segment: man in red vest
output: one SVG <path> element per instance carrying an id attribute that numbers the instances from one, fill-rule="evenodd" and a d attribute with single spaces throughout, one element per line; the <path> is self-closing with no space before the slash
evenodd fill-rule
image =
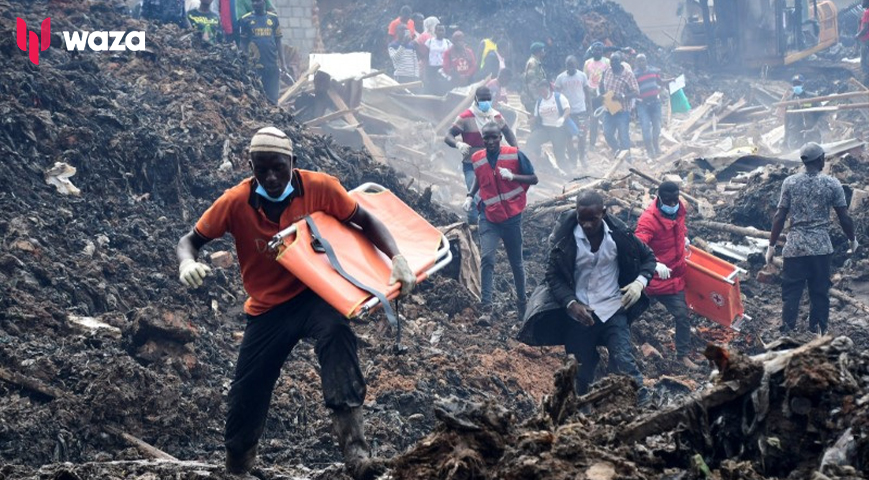
<path id="1" fill-rule="evenodd" d="M 481 131 L 485 149 L 474 153 L 471 158 L 475 181 L 462 207 L 467 211 L 474 207 L 480 211 L 479 230 L 482 254 L 481 266 L 482 288 L 482 304 L 485 309 L 491 308 L 493 292 L 494 268 L 499 239 L 503 242 L 513 274 L 516 289 L 518 317 L 523 319 L 526 305 L 525 276 L 522 254 L 521 214 L 526 205 L 526 193 L 529 187 L 539 182 L 529 159 L 514 146 L 501 146 L 501 127 L 492 121 L 483 126 Z M 473 198 L 478 192 L 480 201 L 474 206 Z"/>
<path id="2" fill-rule="evenodd" d="M 657 198 L 639 218 L 635 234 L 639 239 L 651 248 L 657 260 L 656 273 L 644 291 L 654 302 L 660 302 L 674 318 L 676 327 L 675 341 L 677 360 L 681 365 L 695 371 L 701 368 L 690 359 L 691 346 L 689 314 L 685 296 L 687 262 L 685 251 L 688 247 L 685 206 L 679 199 L 679 186 L 670 180 L 659 185 Z"/>

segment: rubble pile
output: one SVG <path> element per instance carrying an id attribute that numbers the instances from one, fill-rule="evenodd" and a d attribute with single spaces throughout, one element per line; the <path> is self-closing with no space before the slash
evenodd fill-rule
<path id="1" fill-rule="evenodd" d="M 202 51 L 174 26 L 157 26 L 120 16 L 100 2 L 40 2 L 1 0 L 0 109 L 3 115 L 0 155 L 8 159 L 0 184 L 0 412 L 0 478 L 222 478 L 224 403 L 244 325 L 241 306 L 245 296 L 229 238 L 210 243 L 201 256 L 215 268 L 204 289 L 186 290 L 177 281 L 176 242 L 219 193 L 249 175 L 245 153 L 252 132 L 273 124 L 292 136 L 301 167 L 334 173 L 349 188 L 371 180 L 386 186 L 437 226 L 458 220 L 433 202 L 431 190 L 415 191 L 389 167 L 298 125 L 286 111 L 269 105 L 231 46 Z M 755 318 L 738 334 L 695 317 L 695 348 L 715 340 L 755 356 L 750 359 L 730 351 L 731 363 L 719 363 L 720 378 L 707 385 L 708 371 L 690 373 L 675 363 L 671 322 L 659 305 L 633 326 L 637 353 L 657 403 L 653 410 L 636 410 L 634 386 L 622 377 L 607 378 L 583 399 L 572 395 L 570 363 L 561 371 L 563 352 L 555 348 L 529 348 L 513 340 L 519 327 L 507 261 L 499 251 L 496 316 L 481 317 L 472 294 L 446 275 L 427 280 L 402 306 L 404 355 L 394 354 L 394 334 L 373 323 L 358 326 L 361 365 L 369 385 L 364 417 L 375 455 L 392 458 L 393 478 L 700 478 L 704 459 L 720 478 L 806 478 L 803 473 L 821 469 L 821 458 L 840 438 L 844 460 L 827 461 L 823 469 L 828 478 L 860 478 L 848 468 L 866 468 L 848 452 L 869 453 L 867 399 L 869 326 L 846 300 L 834 300 L 830 333 L 843 338 L 772 344 L 779 314 L 778 288 L 744 280 L 745 307 Z M 276 388 L 260 449 L 259 478 L 345 479 L 322 399 L 314 345 L 303 342 L 295 349 Z M 746 226 L 769 209 L 770 190 L 777 190 L 784 175 L 771 168 L 754 174 L 741 190 L 725 190 L 725 181 L 707 182 L 700 163 L 678 171 L 725 219 Z M 57 31 L 74 30 L 146 30 L 148 50 L 129 54 L 70 53 L 61 48 Z M 530 290 L 543 279 L 548 236 L 555 217 L 571 205 L 569 196 L 532 207 L 525 219 L 525 250 Z M 614 200 L 609 211 L 632 224 L 651 187 L 633 174 L 599 183 Z M 37 26 L 50 7 L 54 37 L 36 66 L 15 46 L 14 16 Z M 833 171 L 852 192 L 867 188 L 866 158 L 856 154 L 830 163 Z M 867 282 L 865 249 L 835 285 L 844 290 Z M 698 209 L 689 222 L 690 234 L 712 243 L 732 235 L 690 225 L 704 210 Z M 701 411 L 691 404 L 732 387 L 739 393 Z M 867 238 L 867 208 L 855 213 L 860 238 Z M 753 441 L 742 448 L 734 440 L 745 424 Z M 745 222 L 726 206 L 748 202 Z M 739 264 L 755 273 L 758 254 Z M 605 2 L 582 8 L 618 8 Z M 760 367 L 771 373 L 756 379 Z"/>
<path id="2" fill-rule="evenodd" d="M 548 72 L 561 72 L 566 55 L 584 56 L 587 47 L 596 40 L 618 47 L 630 47 L 650 55 L 650 59 L 658 59 L 658 47 L 642 33 L 631 15 L 616 2 L 605 0 L 562 0 L 542 2 L 530 0 L 504 2 L 493 0 L 470 2 L 451 0 L 437 2 L 383 0 L 378 2 L 354 3 L 337 6 L 326 12 L 321 12 L 321 35 L 328 51 L 337 52 L 371 51 L 374 69 L 392 66 L 387 53 L 387 25 L 396 17 L 401 6 L 406 4 L 426 16 L 435 16 L 447 27 L 447 35 L 457 28 L 465 33 L 467 43 L 475 49 L 481 39 L 500 33 L 508 40 L 505 56 L 509 67 L 522 71 L 529 54 L 529 45 L 537 40 L 547 44 L 548 52 L 544 64 Z"/>
<path id="3" fill-rule="evenodd" d="M 631 409 L 635 390 L 626 379 L 608 378 L 588 394 L 578 398 L 564 380 L 573 378 L 577 364 L 569 362 L 555 374 L 555 391 L 543 400 L 539 415 L 519 424 L 498 403 L 475 404 L 448 399 L 435 406 L 439 422 L 435 431 L 394 461 L 396 478 L 501 478 L 505 479 L 570 478 L 604 479 L 773 478 L 864 478 L 866 439 L 863 433 L 869 402 L 866 394 L 869 356 L 846 337 L 824 337 L 798 347 L 785 341 L 769 345 L 769 350 L 752 358 L 711 345 L 705 353 L 718 369 L 714 379 L 683 401 L 650 414 Z M 591 417 L 581 412 L 590 406 L 600 408 Z"/>

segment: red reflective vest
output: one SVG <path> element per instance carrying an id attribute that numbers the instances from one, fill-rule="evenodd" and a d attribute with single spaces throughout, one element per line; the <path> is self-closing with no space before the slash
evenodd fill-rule
<path id="1" fill-rule="evenodd" d="M 519 161 L 517 147 L 502 146 L 498 159 L 494 168 L 490 166 L 486 154 L 486 150 L 481 150 L 473 154 L 471 160 L 479 187 L 479 193 L 486 220 L 495 223 L 500 223 L 521 213 L 526 205 L 526 193 L 530 185 L 502 179 L 498 172 L 498 168 L 505 168 L 517 175 L 522 174 Z"/>

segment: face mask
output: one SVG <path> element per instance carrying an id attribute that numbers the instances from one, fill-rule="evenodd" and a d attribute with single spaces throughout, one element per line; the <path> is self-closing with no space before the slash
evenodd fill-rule
<path id="1" fill-rule="evenodd" d="M 668 215 L 674 215 L 678 212 L 679 208 L 679 203 L 674 204 L 676 205 L 670 206 L 666 205 L 662 203 L 661 204 L 659 208 L 660 208 L 662 212 Z"/>
<path id="2" fill-rule="evenodd" d="M 477 104 L 480 111 L 484 112 L 488 112 L 491 108 L 492 102 L 490 101 L 478 101 Z"/>
<path id="3" fill-rule="evenodd" d="M 266 191 L 263 186 L 258 184 L 255 193 L 268 200 L 272 202 L 281 202 L 287 198 L 294 190 L 294 188 L 291 181 L 287 183 L 287 184 L 283 193 L 278 197 L 271 197 Z"/>
<path id="4" fill-rule="evenodd" d="M 803 93 L 803 86 L 799 85 L 795 85 L 797 86 L 793 86 L 793 90 L 794 94 L 799 95 Z"/>

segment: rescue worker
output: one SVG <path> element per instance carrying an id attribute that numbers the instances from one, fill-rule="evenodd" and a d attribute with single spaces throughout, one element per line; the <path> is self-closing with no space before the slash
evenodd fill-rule
<path id="1" fill-rule="evenodd" d="M 530 186 L 539 183 L 529 159 L 514 145 L 501 147 L 502 126 L 493 122 L 483 125 L 481 131 L 485 149 L 475 152 L 471 158 L 475 180 L 463 206 L 466 211 L 480 208 L 479 230 L 481 250 L 481 303 L 484 309 L 491 308 L 493 297 L 494 271 L 498 243 L 502 240 L 512 270 L 516 292 L 516 306 L 519 318 L 523 318 L 526 308 L 526 293 L 525 274 L 522 253 L 522 214 L 526 205 L 526 193 Z M 479 191 L 479 202 L 472 200 Z"/>
<path id="2" fill-rule="evenodd" d="M 834 250 L 829 236 L 830 208 L 834 209 L 844 233 L 850 243 L 850 252 L 856 252 L 858 245 L 852 220 L 848 212 L 844 190 L 837 179 L 822 173 L 825 162 L 825 152 L 821 146 L 815 143 L 808 143 L 800 149 L 800 157 L 806 170 L 788 177 L 783 182 L 778 207 L 773 219 L 771 232 L 765 257 L 767 265 L 772 263 L 775 253 L 775 246 L 784 228 L 786 219 L 790 216 L 790 227 L 782 253 L 784 260 L 781 276 L 782 282 L 782 334 L 795 329 L 803 289 L 808 285 L 810 306 L 809 331 L 826 333 L 828 326 L 831 259 Z"/>
<path id="3" fill-rule="evenodd" d="M 241 43 L 241 50 L 245 53 L 261 80 L 266 96 L 271 103 L 277 104 L 280 90 L 280 75 L 286 68 L 282 45 L 282 34 L 277 14 L 266 10 L 265 0 L 252 0 L 253 12 L 246 14 L 239 19 Z"/>
<path id="4" fill-rule="evenodd" d="M 820 140 L 820 132 L 815 128 L 820 117 L 818 112 L 800 113 L 789 113 L 783 112 L 785 117 L 784 121 L 785 127 L 785 144 L 788 148 L 795 149 L 804 144 L 811 138 Z M 813 92 L 806 91 L 804 87 L 804 79 L 801 74 L 797 74 L 792 79 L 792 88 L 790 93 L 784 97 L 783 101 L 786 101 L 810 98 L 817 95 Z M 794 110 L 812 107 L 812 104 L 807 102 L 789 106 L 786 110 Z"/>
<path id="5" fill-rule="evenodd" d="M 675 319 L 675 338 L 677 361 L 683 366 L 693 370 L 701 368 L 691 360 L 691 338 L 689 313 L 685 297 L 685 276 L 687 268 L 686 253 L 689 243 L 685 221 L 686 217 L 686 208 L 679 198 L 679 187 L 675 182 L 667 181 L 660 184 L 656 200 L 643 212 L 638 221 L 635 234 L 638 238 L 650 247 L 657 259 L 656 276 L 652 278 L 645 291 L 653 303 L 660 302 Z"/>
<path id="6" fill-rule="evenodd" d="M 211 268 L 196 259 L 203 245 L 228 233 L 234 237 L 244 287 L 249 296 L 244 305 L 247 321 L 229 394 L 225 436 L 227 473 L 245 476 L 255 462 L 258 440 L 263 432 L 272 392 L 283 364 L 301 338 L 313 338 L 319 362 L 325 404 L 332 412 L 334 432 L 340 444 L 347 469 L 355 478 L 368 478 L 383 469 L 370 455 L 363 431 L 362 409 L 366 388 L 357 355 L 357 339 L 343 315 L 310 290 L 275 260 L 275 256 L 263 248 L 279 231 L 305 215 L 321 211 L 341 221 L 354 223 L 373 244 L 391 259 L 393 267 L 390 283 L 401 282 L 401 295 L 407 295 L 414 287 L 415 277 L 386 227 L 352 198 L 335 178 L 326 174 L 293 168 L 296 160 L 291 140 L 278 128 L 268 127 L 257 131 L 250 143 L 250 165 L 253 176 L 224 192 L 201 217 L 192 231 L 182 237 L 177 246 L 180 280 L 185 286 L 200 287 Z"/>
<path id="7" fill-rule="evenodd" d="M 656 260 L 652 251 L 619 220 L 607 214 L 602 195 L 594 190 L 584 190 L 577 195 L 576 210 L 562 213 L 550 237 L 550 248 L 544 282 L 533 292 L 523 326 L 517 339 L 531 346 L 564 345 L 566 353 L 574 355 L 580 364 L 576 379 L 576 391 L 581 395 L 588 392 L 599 358 L 596 346 L 607 346 L 611 364 L 619 372 L 630 376 L 638 385 L 638 404 L 645 405 L 649 400 L 648 390 L 643 387 L 643 377 L 633 356 L 629 324 L 649 307 L 649 300 L 642 292 L 655 272 Z"/>
<path id="8" fill-rule="evenodd" d="M 478 87 L 475 93 L 475 100 L 472 106 L 457 116 L 453 124 L 445 136 L 444 141 L 448 146 L 458 149 L 462 156 L 462 168 L 466 186 L 469 192 L 474 184 L 475 174 L 471 159 L 473 154 L 485 149 L 482 133 L 482 127 L 492 122 L 498 125 L 506 141 L 510 146 L 518 147 L 516 137 L 500 113 L 492 107 L 493 97 L 488 87 Z M 478 214 L 475 208 L 467 212 L 468 223 L 475 226 L 478 222 Z M 462 138 L 461 142 L 456 139 L 460 134 Z"/>
<path id="9" fill-rule="evenodd" d="M 532 112 L 538 98 L 538 85 L 548 78 L 542 63 L 546 53 L 544 44 L 540 42 L 535 42 L 531 44 L 531 55 L 526 63 L 523 75 L 524 88 L 520 94 L 520 99 L 524 107 L 527 112 Z"/>
<path id="10" fill-rule="evenodd" d="M 499 50 L 499 46 L 502 42 L 500 33 L 490 38 L 486 38 L 481 41 L 478 47 L 477 56 L 480 60 L 479 68 L 477 78 L 481 80 L 486 78 L 493 79 L 497 78 L 501 70 L 505 68 L 505 61 Z"/>

